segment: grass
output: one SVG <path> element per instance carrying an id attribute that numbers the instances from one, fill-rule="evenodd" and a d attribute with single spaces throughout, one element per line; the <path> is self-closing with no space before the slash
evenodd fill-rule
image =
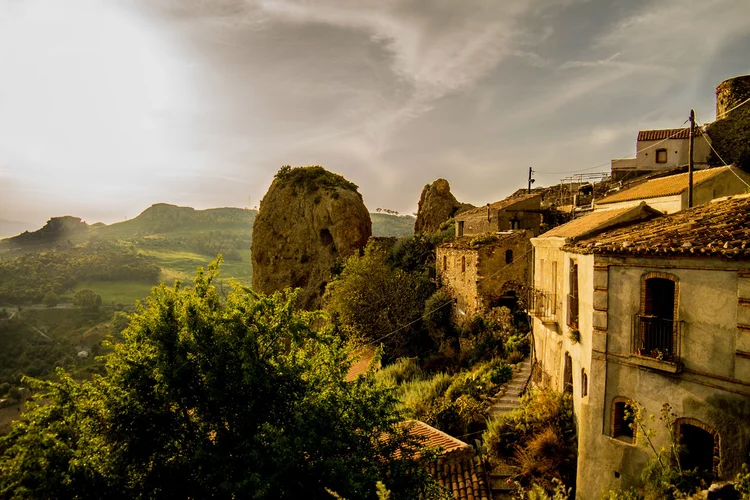
<path id="1" fill-rule="evenodd" d="M 147 284 L 140 282 L 122 282 L 124 281 L 110 282 L 99 281 L 95 282 L 77 284 L 76 289 L 90 289 L 102 297 L 102 304 L 107 305 L 113 303 L 129 306 L 134 304 L 136 300 L 142 300 L 150 294 L 153 285 Z"/>
<path id="2" fill-rule="evenodd" d="M 162 268 L 161 281 L 169 284 L 173 283 L 176 278 L 187 282 L 192 280 L 198 267 L 206 267 L 217 256 L 210 256 L 188 251 L 152 249 L 139 250 L 145 255 L 152 256 L 156 264 Z M 252 278 L 252 265 L 250 261 L 250 250 L 239 251 L 242 258 L 242 262 L 224 262 L 221 267 L 220 276 L 223 280 L 235 279 L 246 285 L 250 285 Z"/>

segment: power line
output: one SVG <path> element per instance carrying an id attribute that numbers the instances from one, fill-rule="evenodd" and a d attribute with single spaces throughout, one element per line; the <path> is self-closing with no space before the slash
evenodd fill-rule
<path id="1" fill-rule="evenodd" d="M 739 104 L 730 109 L 726 111 L 725 111 L 716 117 L 717 120 L 724 117 L 725 116 L 729 113 L 733 111 L 747 103 L 750 102 L 750 97 Z"/>
<path id="2" fill-rule="evenodd" d="M 688 122 L 687 118 L 675 131 L 675 132 L 668 137 L 658 142 L 638 150 L 633 154 L 629 154 L 617 159 L 627 159 L 631 157 L 637 157 L 637 154 L 649 150 L 675 137 L 681 132 L 680 128 Z M 538 173 L 550 175 L 554 175 L 583 172 L 588 171 L 605 166 L 610 165 L 610 162 L 606 162 L 589 168 L 570 171 L 552 172 L 548 172 L 533 170 L 534 173 Z"/>
<path id="3" fill-rule="evenodd" d="M 726 162 L 716 150 L 706 136 L 706 134 L 702 134 L 704 139 L 710 148 L 727 168 L 729 166 L 729 170 L 748 188 L 750 188 L 750 184 L 749 184 L 737 174 L 733 168 L 729 165 Z M 700 121 L 696 117 L 696 120 L 702 128 L 703 126 Z M 750 102 L 750 98 L 748 100 L 744 102 Z M 739 106 L 738 104 L 734 109 Z"/>
<path id="4" fill-rule="evenodd" d="M 399 327 L 385 335 L 368 343 L 374 345 L 388 337 L 424 319 L 425 319 L 446 306 L 452 304 L 453 300 L 451 300 L 446 302 L 416 319 L 406 324 Z M 477 285 L 484 281 L 492 278 L 509 267 L 519 262 L 534 249 L 530 249 L 525 252 L 516 258 L 509 264 L 507 264 L 495 272 L 476 281 Z"/>

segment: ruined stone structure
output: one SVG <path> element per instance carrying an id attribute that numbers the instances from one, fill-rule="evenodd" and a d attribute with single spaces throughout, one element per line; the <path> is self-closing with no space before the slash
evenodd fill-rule
<path id="1" fill-rule="evenodd" d="M 455 217 L 457 237 L 468 236 L 474 236 L 490 232 L 496 232 L 525 229 L 529 229 L 535 236 L 539 234 L 541 219 L 540 209 L 542 197 L 541 193 L 531 193 L 512 196 L 497 202 L 463 212 Z"/>
<path id="2" fill-rule="evenodd" d="M 339 175 L 331 173 L 318 166 L 313 167 L 283 168 L 279 171 L 262 201 L 254 225 L 252 246 L 253 288 L 261 293 L 271 293 L 289 287 L 302 289 L 299 305 L 306 309 L 318 308 L 332 269 L 344 259 L 362 249 L 371 235 L 371 220 L 356 186 Z"/>
<path id="3" fill-rule="evenodd" d="M 716 91 L 716 121 L 708 125 L 707 129 L 713 140 L 713 145 L 719 155 L 713 154 L 709 157 L 709 162 L 713 165 L 733 164 L 746 171 L 750 171 L 750 102 L 746 102 L 750 97 L 750 75 L 745 75 L 727 80 L 718 85 Z"/>
<path id="4" fill-rule="evenodd" d="M 728 111 L 750 98 L 750 75 L 743 75 L 726 80 L 720 83 L 716 88 L 716 119 L 719 120 L 726 117 Z"/>
<path id="5" fill-rule="evenodd" d="M 450 186 L 447 180 L 440 178 L 430 184 L 425 186 L 421 194 L 418 206 L 418 211 L 414 230 L 415 234 L 422 232 L 425 233 L 432 233 L 439 230 L 441 224 L 447 221 L 458 212 L 474 207 L 471 205 L 459 203 L 450 190 Z"/>
<path id="6" fill-rule="evenodd" d="M 485 313 L 497 305 L 506 294 L 524 287 L 529 281 L 531 246 L 529 239 L 534 233 L 530 230 L 519 230 L 490 236 L 483 242 L 472 244 L 472 237 L 465 236 L 440 245 L 436 251 L 436 265 L 438 277 L 454 299 L 453 312 L 454 319 L 460 323 L 473 319 L 475 315 Z"/>
<path id="7" fill-rule="evenodd" d="M 572 394 L 578 429 L 577 499 L 599 498 L 603 491 L 637 486 L 650 453 L 642 446 L 644 437 L 629 426 L 628 401 L 635 401 L 657 416 L 663 404 L 668 402 L 676 416 L 675 435 L 684 446 L 683 467 L 696 467 L 718 479 L 730 479 L 738 472 L 750 449 L 750 232 L 750 195 L 714 201 L 669 215 L 661 215 L 644 204 L 594 212 L 531 240 L 534 247 L 536 301 L 533 308 L 534 382 Z M 656 432 L 654 443 L 657 448 L 667 445 L 670 437 L 657 420 L 651 424 Z"/>

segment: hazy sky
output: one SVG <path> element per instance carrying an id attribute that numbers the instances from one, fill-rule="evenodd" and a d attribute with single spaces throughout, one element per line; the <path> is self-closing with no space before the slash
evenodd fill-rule
<path id="1" fill-rule="evenodd" d="M 414 212 L 422 186 L 441 176 L 448 179 L 458 200 L 481 204 L 499 199 L 525 184 L 529 166 L 537 170 L 537 185 L 555 184 L 562 177 L 634 153 L 637 129 L 679 127 L 693 106 L 702 123 L 715 119 L 714 86 L 728 77 L 750 73 L 750 2 L 741 0 L 10 0 L 0 0 L 0 218 L 39 224 L 52 215 L 75 214 L 90 222 L 111 222 L 134 216 L 153 203 L 164 202 L 198 207 L 257 205 L 279 166 L 320 164 L 358 184 L 370 210 L 381 207 Z"/>

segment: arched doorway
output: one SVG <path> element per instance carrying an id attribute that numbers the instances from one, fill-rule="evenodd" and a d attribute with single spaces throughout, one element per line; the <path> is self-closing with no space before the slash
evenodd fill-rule
<path id="1" fill-rule="evenodd" d="M 687 470 L 698 469 L 709 481 L 717 475 L 720 457 L 720 445 L 718 433 L 710 427 L 694 419 L 677 419 L 675 430 L 680 450 L 679 456 L 682 469 Z"/>
<path id="2" fill-rule="evenodd" d="M 573 394 L 573 380 L 572 359 L 570 355 L 566 351 L 565 356 L 565 364 L 563 382 L 563 392 Z"/>

